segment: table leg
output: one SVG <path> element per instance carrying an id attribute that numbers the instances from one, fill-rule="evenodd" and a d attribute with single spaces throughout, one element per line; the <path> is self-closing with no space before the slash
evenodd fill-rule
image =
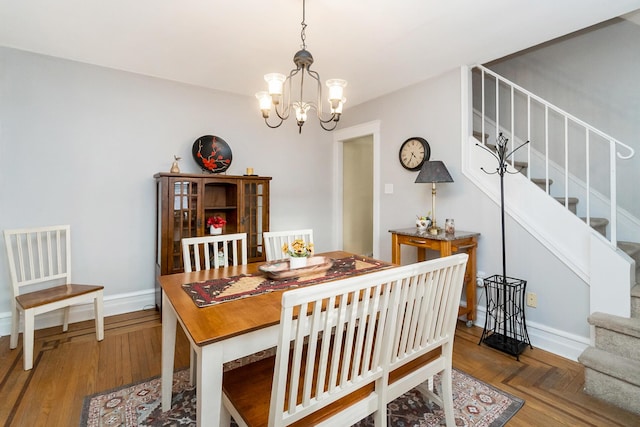
<path id="1" fill-rule="evenodd" d="M 474 239 L 472 246 L 471 244 L 466 249 L 469 257 L 467 263 L 465 274 L 466 302 L 466 310 L 461 313 L 466 312 L 466 325 L 469 327 L 473 325 L 473 320 L 475 319 L 476 301 L 476 274 L 475 255 L 476 243 Z M 451 241 L 441 241 L 440 248 L 440 256 L 443 257 L 452 255 L 453 251 L 453 246 Z"/>
<path id="2" fill-rule="evenodd" d="M 392 233 L 392 263 L 398 265 L 402 264 L 401 263 L 401 245 L 399 244 L 398 235 L 394 233 Z"/>
<path id="3" fill-rule="evenodd" d="M 161 366 L 161 383 L 162 411 L 165 412 L 171 409 L 172 390 L 173 380 L 173 370 L 175 350 L 176 331 L 177 323 L 177 317 L 174 309 L 170 302 L 162 291 L 162 302 L 163 306 L 162 315 L 162 343 Z"/>
<path id="4" fill-rule="evenodd" d="M 440 257 L 446 257 L 452 255 L 452 246 L 451 241 L 440 241 Z"/>
<path id="5" fill-rule="evenodd" d="M 476 256 L 477 244 L 474 239 L 474 244 L 468 251 L 469 257 L 467 267 L 469 272 L 470 282 L 466 288 L 466 292 L 467 306 L 471 309 L 467 315 L 467 325 L 471 326 L 476 318 L 476 308 L 477 304 L 476 297 L 476 291 L 477 277 L 476 272 L 477 268 L 476 263 Z"/>
<path id="6" fill-rule="evenodd" d="M 196 389 L 196 418 L 198 427 L 215 426 L 215 425 L 222 426 L 222 422 L 229 416 L 222 406 L 223 353 L 221 345 L 211 344 L 197 349 L 197 376 L 198 374 Z"/>

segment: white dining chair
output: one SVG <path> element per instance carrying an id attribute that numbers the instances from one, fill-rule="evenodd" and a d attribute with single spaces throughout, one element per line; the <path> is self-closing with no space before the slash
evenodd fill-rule
<path id="1" fill-rule="evenodd" d="M 298 229 L 300 230 L 276 231 L 263 232 L 263 237 L 266 256 L 266 261 L 271 261 L 288 258 L 289 256 L 282 252 L 282 248 L 285 243 L 290 244 L 297 239 L 301 239 L 310 244 L 313 244 L 313 229 Z"/>
<path id="2" fill-rule="evenodd" d="M 185 238 L 181 240 L 183 260 L 183 268 L 185 272 L 208 270 L 213 268 L 228 267 L 230 258 L 233 266 L 243 265 L 247 264 L 247 233 L 236 233 L 234 234 L 208 235 L 208 236 Z M 195 386 L 197 356 L 195 351 L 192 347 L 190 354 L 190 383 Z"/>
<path id="3" fill-rule="evenodd" d="M 10 349 L 17 347 L 21 314 L 24 320 L 23 339 L 23 369 L 30 370 L 33 366 L 35 316 L 63 308 L 63 332 L 68 330 L 70 307 L 78 304 L 92 302 L 94 306 L 96 340 L 102 341 L 104 337 L 103 296 L 103 285 L 73 284 L 71 280 L 71 242 L 69 225 L 44 227 L 4 230 L 6 250 L 8 258 L 12 292 L 11 305 L 12 321 L 10 343 Z"/>
<path id="4" fill-rule="evenodd" d="M 463 253 L 420 263 L 430 266 L 429 270 L 413 280 L 401 282 L 399 321 L 393 323 L 390 342 L 391 353 L 389 367 L 388 389 L 386 395 L 387 403 L 426 381 L 429 385 L 428 390 L 424 390 L 428 395 L 430 400 L 436 402 L 444 410 L 447 427 L 455 427 L 452 391 L 452 353 L 460 299 L 468 255 Z M 441 391 L 438 395 L 433 392 L 432 379 L 437 373 L 441 373 Z M 435 351 L 438 355 L 434 358 L 427 354 Z"/>
<path id="5" fill-rule="evenodd" d="M 182 246 L 183 262 L 183 267 L 185 272 L 208 270 L 212 268 L 228 267 L 230 259 L 233 266 L 247 264 L 247 233 L 236 233 L 232 234 L 212 235 L 200 237 L 183 238 L 181 242 Z"/>

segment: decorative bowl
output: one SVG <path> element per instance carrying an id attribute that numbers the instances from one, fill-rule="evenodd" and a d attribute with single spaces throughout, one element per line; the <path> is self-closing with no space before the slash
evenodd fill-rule
<path id="1" fill-rule="evenodd" d="M 269 278 L 279 280 L 304 276 L 312 274 L 317 274 L 325 272 L 333 266 L 333 259 L 322 256 L 314 256 L 308 258 L 306 267 L 291 269 L 289 259 L 284 259 L 268 262 L 258 267 L 260 271 L 264 273 Z"/>

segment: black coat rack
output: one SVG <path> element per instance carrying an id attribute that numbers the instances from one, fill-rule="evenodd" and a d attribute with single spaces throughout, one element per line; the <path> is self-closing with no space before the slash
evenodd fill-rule
<path id="1" fill-rule="evenodd" d="M 486 291 L 486 314 L 484 330 L 480 342 L 504 352 L 516 356 L 517 360 L 528 344 L 532 349 L 526 328 L 524 309 L 526 282 L 527 281 L 507 276 L 506 269 L 505 211 L 504 206 L 504 174 L 509 173 L 514 174 L 520 171 L 508 172 L 508 160 L 518 150 L 530 142 L 527 141 L 508 153 L 508 140 L 501 132 L 497 139 L 497 144 L 495 152 L 482 144 L 475 144 L 494 156 L 498 162 L 498 166 L 494 172 L 487 172 L 484 168 L 480 169 L 487 174 L 500 174 L 502 251 L 502 274 L 483 279 Z"/>

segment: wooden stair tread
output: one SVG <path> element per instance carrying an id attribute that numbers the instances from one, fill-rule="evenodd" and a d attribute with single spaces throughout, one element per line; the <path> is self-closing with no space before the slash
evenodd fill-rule
<path id="1" fill-rule="evenodd" d="M 88 285 L 70 284 L 68 285 L 62 285 L 23 294 L 16 297 L 16 300 L 23 309 L 28 309 L 48 304 L 73 297 L 87 294 L 104 289 L 103 285 Z"/>
<path id="2" fill-rule="evenodd" d="M 489 137 L 489 134 L 485 133 L 484 136 L 484 141 L 483 142 L 482 134 L 481 132 L 477 131 L 473 131 L 473 137 L 474 137 L 478 140 L 485 143 L 485 145 Z"/>
<path id="3" fill-rule="evenodd" d="M 576 203 L 580 200 L 576 197 L 569 197 L 567 198 L 570 203 Z M 553 198 L 559 201 L 562 202 L 566 201 L 564 196 L 557 196 L 559 197 L 555 197 Z"/>
<path id="4" fill-rule="evenodd" d="M 513 166 L 521 170 L 528 168 L 528 162 L 522 161 L 517 161 L 517 160 L 513 162 Z M 486 147 L 495 152 L 496 150 L 496 145 L 494 144 L 485 144 Z M 512 165 L 511 161 L 506 162 L 510 165 Z M 480 135 L 478 132 L 478 136 Z"/>
<path id="5" fill-rule="evenodd" d="M 546 180 L 543 178 L 531 178 L 531 181 L 536 184 L 540 185 L 541 184 L 545 184 L 547 180 Z M 553 180 L 551 179 L 548 180 L 550 187 L 553 183 Z"/>
<path id="6" fill-rule="evenodd" d="M 640 243 L 636 242 L 622 241 L 618 241 L 617 246 L 631 257 L 635 259 L 640 256 Z"/>
<path id="7" fill-rule="evenodd" d="M 598 227 L 605 226 L 609 224 L 609 220 L 606 218 L 595 217 L 591 217 L 589 223 L 590 226 L 594 227 Z M 587 217 L 580 217 L 581 220 L 585 222 L 587 221 Z"/>

